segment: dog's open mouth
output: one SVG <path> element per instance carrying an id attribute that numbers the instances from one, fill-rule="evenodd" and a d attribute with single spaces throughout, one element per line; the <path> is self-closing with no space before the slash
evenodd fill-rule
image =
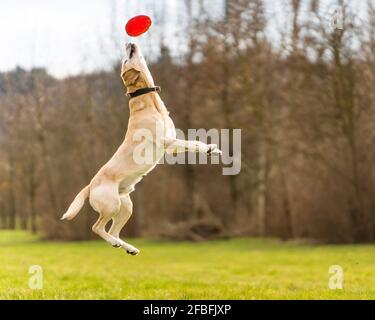
<path id="1" fill-rule="evenodd" d="M 131 59 L 134 54 L 136 50 L 136 48 L 135 44 L 129 44 L 128 46 L 129 54 L 128 58 Z"/>

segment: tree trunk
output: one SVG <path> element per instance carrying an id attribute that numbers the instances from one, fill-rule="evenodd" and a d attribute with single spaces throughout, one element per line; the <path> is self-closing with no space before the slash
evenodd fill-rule
<path id="1" fill-rule="evenodd" d="M 257 217 L 258 231 L 258 235 L 262 237 L 266 235 L 266 207 L 267 185 L 267 152 L 265 143 L 261 142 L 258 159 L 259 166 L 258 171 L 258 179 L 257 202 Z"/>
<path id="2" fill-rule="evenodd" d="M 11 154 L 9 164 L 9 179 L 10 183 L 9 194 L 9 203 L 8 220 L 8 224 L 7 228 L 12 230 L 16 229 L 16 204 L 15 187 L 14 180 L 15 182 L 14 169 L 14 164 L 13 157 Z"/>
<path id="3" fill-rule="evenodd" d="M 284 169 L 281 169 L 281 174 L 282 194 L 282 200 L 283 208 L 285 216 L 285 223 L 286 227 L 285 234 L 283 238 L 286 239 L 290 239 L 294 237 L 293 223 L 293 219 L 290 204 L 289 196 L 287 179 L 285 174 Z"/>
<path id="4" fill-rule="evenodd" d="M 30 228 L 32 233 L 35 234 L 37 233 L 36 211 L 35 200 L 35 194 L 34 189 L 32 193 L 31 191 L 29 196 L 30 198 Z"/>
<path id="5" fill-rule="evenodd" d="M 196 218 L 198 214 L 196 199 L 197 199 L 196 192 L 196 178 L 195 171 L 194 167 L 190 164 L 185 164 L 185 177 L 187 192 L 187 202 L 184 207 L 189 208 L 190 213 L 184 212 L 185 216 L 187 213 L 190 218 Z M 194 68 L 193 60 L 193 56 L 195 49 L 195 45 L 194 34 L 189 30 L 189 52 L 186 58 L 186 68 L 188 71 L 186 74 L 186 92 L 194 92 L 195 85 L 192 72 Z M 184 103 L 185 107 L 185 112 L 184 119 L 185 129 L 187 130 L 193 127 L 192 121 L 193 105 L 192 98 L 193 94 L 186 94 Z M 192 12 L 192 0 L 185 0 L 185 5 L 188 13 L 189 25 L 191 26 L 193 21 Z M 186 154 L 186 159 L 188 158 L 188 154 Z"/>

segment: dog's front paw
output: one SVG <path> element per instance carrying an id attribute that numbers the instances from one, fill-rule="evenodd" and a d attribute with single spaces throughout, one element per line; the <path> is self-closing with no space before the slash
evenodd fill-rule
<path id="1" fill-rule="evenodd" d="M 218 148 L 216 144 L 209 144 L 208 147 L 207 154 L 211 155 L 215 154 L 222 155 L 222 151 Z"/>

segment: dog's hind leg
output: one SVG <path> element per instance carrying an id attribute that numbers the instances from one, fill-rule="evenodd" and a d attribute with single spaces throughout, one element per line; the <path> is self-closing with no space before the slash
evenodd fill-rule
<path id="1" fill-rule="evenodd" d="M 111 217 L 106 217 L 100 216 L 96 223 L 93 225 L 92 230 L 98 235 L 114 247 L 121 247 L 122 244 L 117 239 L 106 232 L 105 227 L 111 219 Z"/>
<path id="2" fill-rule="evenodd" d="M 119 238 L 120 232 L 125 225 L 129 219 L 132 213 L 133 205 L 131 200 L 129 194 L 125 194 L 127 195 L 120 195 L 121 206 L 119 212 L 111 219 L 113 220 L 112 225 L 109 231 L 109 234 L 116 238 Z"/>
<path id="3" fill-rule="evenodd" d="M 132 213 L 133 205 L 131 200 L 129 194 L 120 195 L 121 206 L 119 212 L 111 219 L 113 220 L 112 225 L 109 231 L 109 234 L 114 237 L 121 242 L 121 246 L 125 249 L 128 254 L 137 255 L 139 252 L 139 250 L 130 244 L 124 241 L 119 238 L 120 232 L 129 219 Z"/>
<path id="4" fill-rule="evenodd" d="M 116 186 L 109 184 L 107 185 L 101 185 L 92 190 L 90 194 L 90 203 L 95 210 L 99 213 L 99 217 L 95 224 L 93 225 L 92 230 L 110 244 L 115 247 L 119 247 L 122 245 L 120 241 L 106 232 L 105 228 L 109 221 L 119 212 L 121 203 L 119 197 Z"/>

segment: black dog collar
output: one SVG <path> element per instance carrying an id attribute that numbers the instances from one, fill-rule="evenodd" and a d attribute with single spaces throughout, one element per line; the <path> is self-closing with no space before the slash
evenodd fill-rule
<path id="1" fill-rule="evenodd" d="M 154 86 L 156 87 L 146 88 L 139 89 L 134 92 L 127 94 L 131 97 L 129 98 L 132 98 L 145 94 L 152 92 L 161 92 L 161 88 L 158 86 Z"/>

